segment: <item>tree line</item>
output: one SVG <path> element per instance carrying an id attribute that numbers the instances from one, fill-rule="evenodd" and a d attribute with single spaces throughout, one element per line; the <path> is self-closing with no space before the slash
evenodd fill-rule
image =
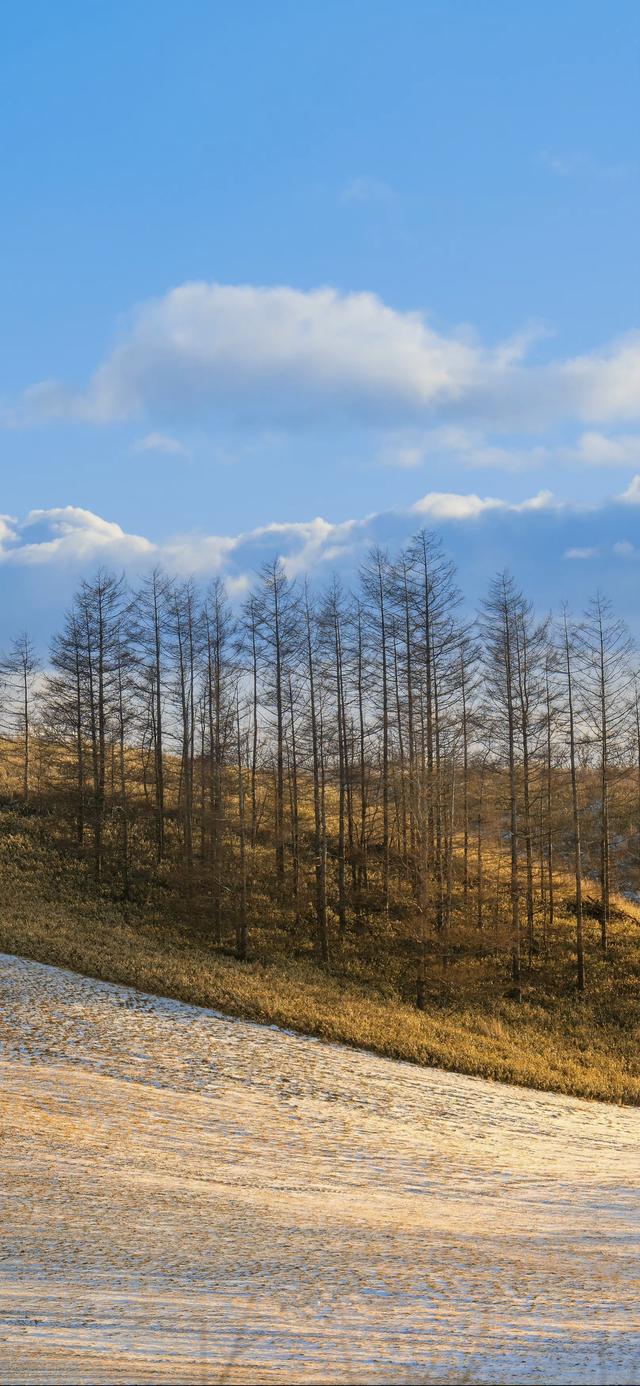
<path id="1" fill-rule="evenodd" d="M 553 945 L 559 882 L 572 872 L 576 985 L 586 988 L 585 908 L 596 914 L 601 954 L 608 951 L 612 889 L 636 886 L 640 855 L 640 693 L 630 635 L 606 598 L 597 593 L 581 615 L 540 616 L 507 571 L 496 576 L 472 619 L 458 589 L 455 569 L 436 534 L 422 530 L 396 556 L 372 548 L 351 591 L 335 578 L 322 590 L 290 578 L 280 559 L 264 565 L 241 606 L 232 605 L 220 578 L 203 588 L 155 569 L 135 587 L 104 569 L 80 584 L 43 668 L 27 634 L 16 637 L 1 666 L 5 756 L 19 763 L 19 795 L 27 806 L 48 807 L 55 830 L 90 867 L 97 886 L 137 899 L 152 880 L 169 882 L 208 930 L 214 946 L 232 945 L 238 959 L 246 959 L 265 889 L 282 926 L 310 943 L 321 966 L 329 967 L 341 937 L 402 932 L 415 1004 L 424 1008 L 430 966 L 446 967 L 457 949 L 496 946 L 508 953 L 512 996 L 520 997 L 524 978 Z M 597 901 L 585 900 L 584 882 L 592 883 Z"/>

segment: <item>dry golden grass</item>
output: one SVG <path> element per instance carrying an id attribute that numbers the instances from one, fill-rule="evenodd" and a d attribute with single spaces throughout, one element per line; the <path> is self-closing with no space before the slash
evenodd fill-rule
<path id="1" fill-rule="evenodd" d="M 218 950 L 204 936 L 157 907 L 128 906 L 99 896 L 88 887 L 82 868 L 59 856 L 49 845 L 38 819 L 6 812 L 0 818 L 0 877 L 3 905 L 0 921 L 0 949 L 148 991 L 363 1048 L 391 1057 L 536 1088 L 620 1103 L 640 1104 L 637 1009 L 638 911 L 632 909 L 612 928 L 612 949 L 616 957 L 616 977 L 594 952 L 590 967 L 590 991 L 582 998 L 575 995 L 567 962 L 554 991 L 542 974 L 526 990 L 520 1006 L 505 995 L 504 975 L 496 988 L 495 972 L 449 970 L 442 998 L 422 1014 L 404 999 L 392 971 L 364 984 L 345 953 L 328 976 L 306 956 L 293 956 L 290 947 L 271 961 L 256 929 L 253 960 L 244 965 Z M 559 924 L 566 934 L 565 954 L 569 959 L 573 922 L 569 917 Z"/>

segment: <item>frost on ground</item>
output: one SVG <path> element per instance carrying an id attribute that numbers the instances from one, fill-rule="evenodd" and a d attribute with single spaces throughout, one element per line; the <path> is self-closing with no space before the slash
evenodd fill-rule
<path id="1" fill-rule="evenodd" d="M 89 980 L 45 966 L 0 955 L 0 1255 L 0 1378 L 3 1383 L 392 1382 L 640 1382 L 640 1112 L 527 1091 L 398 1063 Z"/>

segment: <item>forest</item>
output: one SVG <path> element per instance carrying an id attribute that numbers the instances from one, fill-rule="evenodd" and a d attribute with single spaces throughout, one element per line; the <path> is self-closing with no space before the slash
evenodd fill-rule
<path id="1" fill-rule="evenodd" d="M 39 819 L 41 833 L 64 860 L 77 859 L 91 888 L 126 902 L 166 901 L 166 910 L 211 947 L 248 960 L 259 934 L 261 955 L 294 953 L 375 983 L 384 975 L 397 993 L 420 1009 L 483 966 L 515 1002 L 537 985 L 588 989 L 591 958 L 607 959 L 620 895 L 633 899 L 640 882 L 640 697 L 632 639 L 606 598 L 596 593 L 583 614 L 540 615 L 509 573 L 496 576 L 472 616 L 437 535 L 422 530 L 395 558 L 379 548 L 369 551 L 352 591 L 334 578 L 322 591 L 290 577 L 279 559 L 262 569 L 240 603 L 231 603 L 220 578 L 203 588 L 155 569 L 134 588 L 107 570 L 81 582 L 43 668 L 28 634 L 18 634 L 2 661 L 2 795 Z"/>

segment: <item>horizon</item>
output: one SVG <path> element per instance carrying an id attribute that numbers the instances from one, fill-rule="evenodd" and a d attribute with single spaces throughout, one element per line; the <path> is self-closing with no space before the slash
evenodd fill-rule
<path id="1" fill-rule="evenodd" d="M 262 527 L 235 540 L 190 536 L 188 542 L 154 546 L 140 537 L 113 534 L 117 527 L 71 508 L 60 516 L 58 538 L 41 540 L 28 549 L 22 589 L 17 588 L 31 621 L 20 621 L 21 605 L 14 600 L 9 616 L 0 619 L 0 630 L 6 629 L 5 650 L 22 631 L 29 635 L 45 668 L 52 640 L 58 635 L 81 587 L 103 572 L 124 578 L 133 593 L 155 569 L 177 584 L 191 580 L 202 595 L 212 581 L 221 581 L 232 610 L 238 611 L 252 592 L 260 588 L 263 569 L 277 559 L 293 586 L 309 579 L 312 590 L 321 598 L 337 577 L 348 596 L 361 586 L 361 571 L 370 555 L 380 548 L 393 567 L 418 533 L 425 531 L 441 544 L 444 556 L 452 560 L 467 620 L 474 625 L 494 577 L 507 572 L 540 616 L 558 617 L 565 606 L 578 624 L 595 595 L 605 596 L 627 626 L 637 649 L 640 630 L 637 625 L 633 560 L 637 556 L 623 543 L 610 543 L 610 551 L 627 579 L 612 592 L 596 580 L 591 588 L 583 581 L 583 571 L 596 574 L 595 558 L 603 552 L 602 533 L 604 519 L 614 535 L 625 497 L 615 498 L 607 509 L 560 506 L 544 493 L 519 506 L 467 497 L 433 496 L 429 507 L 371 516 L 355 524 L 328 526 L 319 518 L 305 525 Z M 596 540 L 597 547 L 587 543 L 565 551 L 568 578 L 557 592 L 555 571 L 540 570 L 540 554 L 546 542 L 545 526 L 550 520 L 565 539 Z M 49 574 L 45 593 L 39 580 L 42 562 L 37 550 L 52 543 L 72 546 L 80 539 L 78 549 Z M 97 534 L 96 548 L 88 560 L 83 550 L 83 526 Z M 521 546 L 514 560 L 514 535 L 523 523 L 528 526 L 526 551 Z M 214 545 L 224 554 L 224 570 L 210 559 Z"/>

